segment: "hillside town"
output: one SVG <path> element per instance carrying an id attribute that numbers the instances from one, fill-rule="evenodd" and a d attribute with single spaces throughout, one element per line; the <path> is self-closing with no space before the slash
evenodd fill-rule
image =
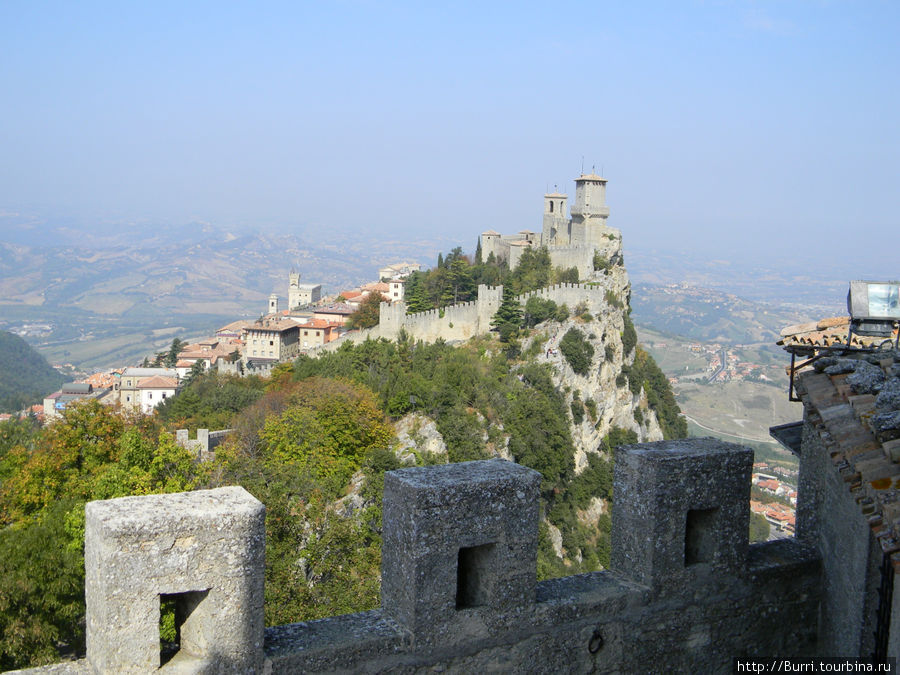
<path id="1" fill-rule="evenodd" d="M 761 497 L 767 497 L 766 501 L 751 498 L 750 507 L 752 512 L 762 515 L 770 525 L 770 539 L 781 538 L 794 535 L 796 522 L 795 512 L 798 495 L 796 485 L 783 479 L 788 478 L 796 482 L 797 474 L 796 470 L 778 466 L 771 466 L 765 462 L 758 462 L 753 464 L 752 485 L 758 489 Z"/>
<path id="2" fill-rule="evenodd" d="M 158 354 L 153 362 L 147 357 L 139 366 L 122 366 L 95 373 L 67 384 L 45 397 L 43 402 L 19 413 L 33 416 L 42 421 L 55 419 L 71 402 L 94 398 L 103 404 L 116 405 L 127 411 L 149 414 L 198 374 L 214 368 L 224 374 L 249 375 L 267 375 L 278 363 L 292 360 L 321 346 L 342 338 L 348 331 L 347 320 L 371 294 L 378 294 L 383 302 L 395 303 L 403 301 L 405 278 L 422 267 L 419 263 L 399 262 L 379 268 L 379 279 L 340 292 L 333 296 L 323 296 L 321 284 L 300 282 L 300 274 L 292 271 L 288 274 L 286 298 L 271 294 L 264 312 L 255 320 L 237 319 L 217 329 L 213 335 L 188 343 L 175 339 L 171 352 Z M 0 422 L 13 416 L 3 414 Z"/>
<path id="3" fill-rule="evenodd" d="M 738 381 L 772 382 L 774 376 L 765 374 L 767 370 L 777 371 L 781 366 L 759 364 L 744 359 L 740 353 L 743 345 L 726 346 L 718 342 L 709 343 L 695 342 L 684 344 L 657 341 L 648 345 L 655 349 L 662 350 L 679 349 L 705 359 L 706 363 L 705 368 L 699 371 L 689 372 L 682 376 L 673 376 L 669 378 L 670 384 L 677 384 L 683 380 L 699 381 L 711 384 Z"/>

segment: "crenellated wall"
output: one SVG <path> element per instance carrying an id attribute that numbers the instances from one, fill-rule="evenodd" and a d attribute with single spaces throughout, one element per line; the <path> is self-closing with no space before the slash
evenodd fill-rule
<path id="1" fill-rule="evenodd" d="M 371 329 L 349 332 L 342 339 L 308 350 L 310 354 L 338 350 L 344 341 L 356 343 L 371 339 L 383 338 L 394 340 L 403 329 L 412 339 L 433 342 L 440 338 L 449 341 L 462 341 L 491 331 L 491 320 L 501 304 L 503 286 L 491 287 L 479 284 L 477 300 L 408 315 L 405 302 L 381 303 L 379 324 Z M 627 276 L 623 284 L 613 275 L 588 284 L 559 284 L 522 295 L 517 298 L 523 306 L 530 296 L 536 295 L 573 308 L 583 301 L 592 313 L 611 310 L 606 296 L 609 290 L 620 299 L 623 292 L 627 292 Z"/>
<path id="2" fill-rule="evenodd" d="M 88 506 L 87 549 L 88 659 L 36 669 L 32 673 L 150 672 L 158 666 L 159 599 L 174 596 L 184 604 L 181 651 L 163 668 L 197 672 L 285 673 L 340 672 L 731 672 L 733 657 L 760 655 L 807 656 L 816 651 L 816 619 L 820 601 L 820 563 L 815 549 L 794 539 L 747 546 L 751 450 L 712 439 L 691 439 L 619 448 L 615 472 L 611 571 L 536 582 L 540 474 L 511 462 L 496 460 L 403 469 L 386 474 L 383 504 L 382 607 L 375 611 L 263 629 L 263 506 L 239 488 L 92 502 Z"/>

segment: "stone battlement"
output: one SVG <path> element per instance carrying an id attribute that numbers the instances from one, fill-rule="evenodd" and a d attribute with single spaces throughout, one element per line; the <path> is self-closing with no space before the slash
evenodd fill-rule
<path id="1" fill-rule="evenodd" d="M 160 666 L 158 626 L 161 600 L 177 600 L 182 650 L 161 669 L 191 672 L 416 672 L 441 668 L 453 672 L 501 671 L 538 672 L 730 671 L 733 657 L 769 654 L 800 656 L 815 653 L 820 567 L 817 550 L 794 539 L 748 546 L 749 492 L 752 451 L 712 439 L 691 439 L 621 447 L 616 455 L 611 566 L 609 571 L 536 582 L 540 474 L 511 462 L 495 460 L 403 469 L 385 474 L 381 609 L 263 630 L 263 506 L 240 487 L 94 502 L 87 506 L 86 552 L 88 620 L 88 659 L 30 672 L 148 672 Z"/>
<path id="2" fill-rule="evenodd" d="M 433 342 L 439 339 L 454 341 L 466 340 L 474 336 L 488 333 L 491 329 L 491 320 L 499 308 L 502 298 L 503 286 L 491 287 L 479 284 L 477 300 L 412 314 L 408 314 L 405 302 L 381 303 L 379 324 L 373 328 L 349 333 L 343 338 L 318 347 L 315 352 L 338 350 L 344 339 L 359 343 L 370 338 L 396 339 L 402 329 L 414 340 Z M 575 308 L 578 303 L 585 303 L 589 311 L 594 314 L 610 310 L 607 293 L 612 291 L 617 297 L 627 290 L 616 286 L 611 279 L 605 278 L 599 281 L 587 284 L 566 283 L 554 285 L 517 296 L 518 301 L 523 304 L 533 295 Z"/>

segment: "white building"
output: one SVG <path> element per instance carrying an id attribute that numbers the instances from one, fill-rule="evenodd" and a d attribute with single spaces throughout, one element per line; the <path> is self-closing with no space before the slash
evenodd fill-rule
<path id="1" fill-rule="evenodd" d="M 140 409 L 142 413 L 147 414 L 151 413 L 155 407 L 168 398 L 174 396 L 177 386 L 177 379 L 163 376 L 155 376 L 142 380 L 137 386 L 140 403 Z"/>

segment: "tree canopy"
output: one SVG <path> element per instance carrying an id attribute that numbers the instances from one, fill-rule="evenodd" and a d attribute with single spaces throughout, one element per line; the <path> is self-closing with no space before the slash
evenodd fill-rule
<path id="1" fill-rule="evenodd" d="M 346 324 L 348 328 L 355 329 L 364 329 L 376 326 L 380 320 L 380 306 L 384 299 L 380 292 L 372 291 L 362 301 L 356 311 L 347 318 Z"/>

